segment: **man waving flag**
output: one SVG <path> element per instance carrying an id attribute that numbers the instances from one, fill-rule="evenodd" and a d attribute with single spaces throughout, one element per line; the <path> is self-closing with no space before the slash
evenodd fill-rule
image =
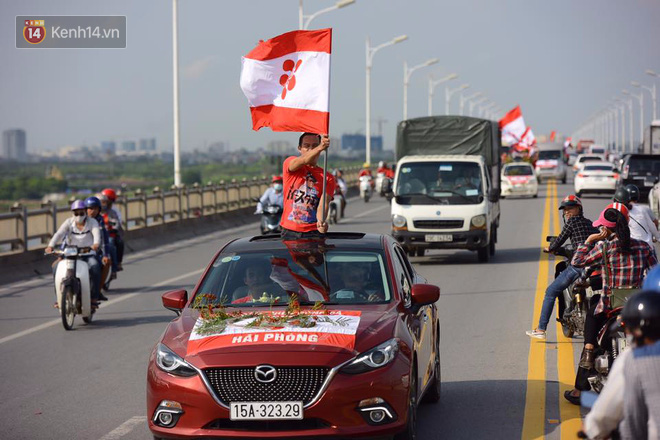
<path id="1" fill-rule="evenodd" d="M 240 84 L 243 91 L 249 102 L 254 131 L 264 127 L 269 127 L 274 131 L 291 131 L 328 134 L 329 114 L 330 63 L 332 29 L 307 31 L 302 30 L 289 32 L 265 41 L 260 41 L 256 48 L 243 57 Z"/>

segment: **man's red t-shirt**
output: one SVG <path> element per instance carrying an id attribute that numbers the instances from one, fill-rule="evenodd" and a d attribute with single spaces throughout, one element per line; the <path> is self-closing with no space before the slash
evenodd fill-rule
<path id="1" fill-rule="evenodd" d="M 289 172 L 289 163 L 297 157 L 292 155 L 284 161 L 283 170 L 284 202 L 284 207 L 280 225 L 286 229 L 298 232 L 308 232 L 317 230 L 317 212 L 319 205 L 323 182 L 323 168 L 316 166 L 305 165 L 293 172 Z M 330 173 L 326 173 L 327 182 L 326 187 L 326 193 L 331 201 L 335 191 L 336 181 Z"/>
<path id="2" fill-rule="evenodd" d="M 365 169 L 363 169 L 359 172 L 358 177 L 366 176 L 366 175 L 374 177 L 373 176 L 371 170 Z"/>

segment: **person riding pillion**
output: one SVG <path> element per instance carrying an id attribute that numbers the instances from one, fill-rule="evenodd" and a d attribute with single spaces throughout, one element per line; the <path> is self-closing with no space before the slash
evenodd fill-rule
<path id="1" fill-rule="evenodd" d="M 262 214 L 264 206 L 275 205 L 279 206 L 283 208 L 284 205 L 283 200 L 283 180 L 282 176 L 273 176 L 270 187 L 266 189 L 264 193 L 259 200 L 255 214 Z"/>
<path id="2" fill-rule="evenodd" d="M 574 248 L 583 243 L 589 236 L 598 232 L 590 220 L 584 217 L 581 199 L 574 195 L 567 195 L 560 204 L 559 209 L 564 211 L 565 224 L 560 234 L 545 248 L 543 252 L 556 253 L 569 238 Z M 528 336 L 540 339 L 545 339 L 547 326 L 551 316 L 555 301 L 567 287 L 571 285 L 581 274 L 582 270 L 570 264 L 547 288 L 543 302 L 539 322 L 537 328 L 526 332 Z M 560 302 L 560 317 L 563 312 Z"/>
<path id="3" fill-rule="evenodd" d="M 107 274 L 107 270 L 110 269 L 112 256 L 115 251 L 114 246 L 110 245 L 108 230 L 107 232 L 101 211 L 101 201 L 96 196 L 91 196 L 84 200 L 87 211 L 87 215 L 98 222 L 102 237 L 101 244 L 102 242 L 101 250 L 97 252 L 97 258 L 102 266 L 102 274 L 101 279 L 103 280 Z M 99 299 L 103 301 L 109 300 L 100 291 L 99 295 Z M 114 270 L 112 274 L 116 276 Z"/>
<path id="4" fill-rule="evenodd" d="M 282 237 L 291 239 L 318 236 L 327 232 L 328 226 L 325 218 L 321 218 L 321 207 L 323 207 L 323 213 L 327 217 L 329 202 L 332 200 L 336 184 L 334 177 L 327 171 L 324 176 L 323 168 L 316 165 L 322 152 L 329 147 L 329 136 L 312 133 L 304 133 L 299 138 L 298 149 L 301 155 L 288 157 L 283 163 L 284 207 L 280 224 L 282 228 Z M 322 194 L 323 182 L 324 178 L 326 182 L 325 194 Z"/>
<path id="5" fill-rule="evenodd" d="M 101 250 L 101 231 L 98 222 L 94 219 L 87 216 L 86 208 L 83 200 L 77 200 L 72 203 L 71 208 L 73 216 L 65 220 L 51 239 L 48 245 L 45 249 L 45 253 L 50 254 L 55 246 L 59 243 L 80 248 L 90 248 L 95 251 Z M 90 278 L 92 302 L 98 302 L 100 291 L 101 265 L 96 257 L 90 256 L 82 259 L 88 264 Z"/>

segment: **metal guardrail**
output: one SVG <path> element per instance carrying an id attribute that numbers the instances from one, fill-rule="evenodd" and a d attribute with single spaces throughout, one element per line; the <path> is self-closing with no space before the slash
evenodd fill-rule
<path id="1" fill-rule="evenodd" d="M 254 177 L 250 180 L 244 178 L 240 181 L 233 180 L 227 183 L 222 180 L 219 184 L 205 185 L 195 184 L 191 187 L 175 188 L 165 192 L 155 187 L 150 194 L 140 190 L 136 191 L 136 195 L 132 197 L 119 197 L 113 207 L 121 211 L 124 230 L 132 230 L 180 221 L 186 219 L 227 212 L 254 205 L 252 198 L 261 196 L 270 184 L 270 179 Z M 71 215 L 69 205 L 58 206 L 50 201 L 38 209 L 29 210 L 24 206 L 16 205 L 7 213 L 0 213 L 0 255 L 43 248 L 65 219 Z M 356 186 L 359 168 L 346 168 L 343 176 L 348 186 Z"/>

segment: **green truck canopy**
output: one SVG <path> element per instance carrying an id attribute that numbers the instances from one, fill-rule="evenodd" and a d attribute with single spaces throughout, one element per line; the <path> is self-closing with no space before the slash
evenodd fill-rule
<path id="1" fill-rule="evenodd" d="M 423 155 L 446 154 L 469 155 L 483 155 L 488 167 L 498 166 L 500 161 L 501 136 L 498 123 L 494 121 L 477 118 L 460 116 L 432 116 L 405 120 L 399 123 L 397 128 L 396 149 L 397 160 L 408 155 Z"/>

